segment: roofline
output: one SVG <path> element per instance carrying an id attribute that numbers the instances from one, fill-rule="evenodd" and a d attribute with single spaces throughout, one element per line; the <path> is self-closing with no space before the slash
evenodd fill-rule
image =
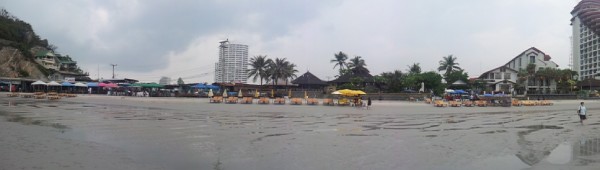
<path id="1" fill-rule="evenodd" d="M 506 66 L 507 65 L 502 65 L 502 66 L 492 69 L 481 74 L 480 75 L 478 78 L 480 79 L 482 76 L 488 74 L 494 70 L 501 69 L 499 68 L 505 67 L 507 69 L 512 70 L 518 73 L 518 71 Z"/>

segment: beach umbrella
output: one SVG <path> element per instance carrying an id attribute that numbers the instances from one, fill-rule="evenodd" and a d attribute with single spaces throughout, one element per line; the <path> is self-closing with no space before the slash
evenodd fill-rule
<path id="1" fill-rule="evenodd" d="M 37 81 L 36 81 L 30 85 L 46 85 L 46 83 L 40 80 L 39 80 Z"/>
<path id="2" fill-rule="evenodd" d="M 238 97 L 241 97 L 239 98 L 243 97 L 242 90 L 240 89 L 238 93 Z"/>
<path id="3" fill-rule="evenodd" d="M 255 90 L 255 97 L 258 98 L 259 97 L 259 93 L 258 90 Z"/>
<path id="4" fill-rule="evenodd" d="M 228 97 L 227 92 L 227 90 L 225 88 L 222 96 L 225 98 Z"/>
<path id="5" fill-rule="evenodd" d="M 363 91 L 359 90 L 355 90 L 351 92 L 353 95 L 365 95 L 367 94 Z"/>
<path id="6" fill-rule="evenodd" d="M 271 98 L 275 97 L 274 96 L 274 89 L 272 89 L 271 94 Z"/>
<path id="7" fill-rule="evenodd" d="M 355 96 L 355 93 L 354 95 L 353 90 L 345 89 L 341 89 L 343 90 L 338 90 L 339 93 L 344 96 Z"/>
<path id="8" fill-rule="evenodd" d="M 307 91 L 304 91 L 304 98 L 308 98 Z"/>
<path id="9" fill-rule="evenodd" d="M 79 87 L 89 87 L 87 85 L 79 82 L 78 82 L 74 84 L 74 86 Z"/>
<path id="10" fill-rule="evenodd" d="M 48 85 L 46 83 L 40 80 L 37 81 L 31 84 L 33 86 L 37 86 L 38 88 L 37 87 L 38 90 L 42 88 L 38 87 L 43 85 L 44 86 Z"/>
<path id="11" fill-rule="evenodd" d="M 288 95 L 291 99 L 292 95 L 291 90 L 288 91 Z"/>
<path id="12" fill-rule="evenodd" d="M 209 89 L 208 96 L 209 97 L 213 97 L 214 96 L 213 91 L 213 89 Z"/>

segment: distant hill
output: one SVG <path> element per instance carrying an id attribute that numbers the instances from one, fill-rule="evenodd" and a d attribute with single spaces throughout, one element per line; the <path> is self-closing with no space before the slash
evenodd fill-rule
<path id="1" fill-rule="evenodd" d="M 51 44 L 45 39 L 41 39 L 34 31 L 30 24 L 17 18 L 9 13 L 6 9 L 0 9 L 0 77 L 42 79 L 42 80 L 55 79 L 59 79 L 65 77 L 79 77 L 79 79 L 83 79 L 87 78 L 87 73 L 83 73 L 74 60 L 69 56 L 64 56 L 54 53 L 57 47 Z"/>

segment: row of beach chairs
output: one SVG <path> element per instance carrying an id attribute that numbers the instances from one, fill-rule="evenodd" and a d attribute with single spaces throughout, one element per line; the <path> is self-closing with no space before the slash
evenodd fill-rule
<path id="1" fill-rule="evenodd" d="M 7 96 L 10 97 L 17 97 L 21 96 L 22 98 L 26 98 L 43 99 L 56 100 L 60 99 L 64 97 L 77 97 L 77 95 L 75 94 L 60 93 L 52 92 L 46 93 L 42 92 L 28 93 L 18 93 L 12 92 L 14 93 L 8 93 Z"/>
<path id="2" fill-rule="evenodd" d="M 241 99 L 237 97 L 232 97 L 224 98 L 221 96 L 215 96 L 211 98 L 210 99 L 209 103 L 221 103 L 234 104 L 238 103 L 245 104 L 252 104 L 254 100 L 254 98 L 250 97 L 242 97 Z M 315 98 L 309 98 L 305 100 L 302 98 L 291 98 L 290 100 L 290 104 L 293 105 L 301 105 L 305 103 L 308 105 L 319 105 L 319 100 Z M 281 105 L 286 104 L 286 99 L 282 98 L 276 98 L 272 100 L 266 97 L 262 97 L 258 99 L 257 103 L 260 104 L 269 104 L 272 102 L 273 104 L 277 104 Z M 335 105 L 334 100 L 332 99 L 327 98 L 322 100 L 322 104 L 331 106 Z M 343 100 L 338 103 L 338 105 L 349 105 L 349 101 L 343 101 Z"/>
<path id="3" fill-rule="evenodd" d="M 442 100 L 436 100 L 433 102 L 429 99 L 425 99 L 425 103 L 430 104 L 432 104 L 432 102 L 435 107 L 463 107 L 461 106 L 470 107 L 476 106 L 481 107 L 485 107 L 493 105 L 495 105 L 484 100 L 478 100 L 473 102 L 471 101 L 452 101 L 446 102 Z M 513 99 L 511 105 L 514 106 L 550 106 L 554 104 L 550 101 L 546 100 L 536 101 L 527 100 L 525 101 L 521 101 L 517 99 Z"/>

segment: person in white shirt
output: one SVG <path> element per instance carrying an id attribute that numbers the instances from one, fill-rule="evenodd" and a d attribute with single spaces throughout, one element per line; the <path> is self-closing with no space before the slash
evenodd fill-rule
<path id="1" fill-rule="evenodd" d="M 581 105 L 579 107 L 577 112 L 578 112 L 580 119 L 581 124 L 583 124 L 583 121 L 587 119 L 586 116 L 587 110 L 585 106 L 584 107 L 584 102 L 581 102 Z"/>

